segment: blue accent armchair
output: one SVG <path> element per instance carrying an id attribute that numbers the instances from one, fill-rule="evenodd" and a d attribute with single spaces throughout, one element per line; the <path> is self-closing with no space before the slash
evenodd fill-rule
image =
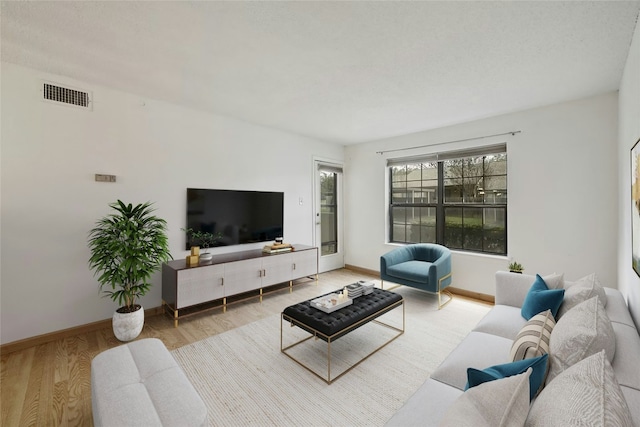
<path id="1" fill-rule="evenodd" d="M 443 245 L 425 243 L 408 245 L 394 249 L 380 257 L 380 275 L 384 290 L 384 280 L 438 294 L 438 308 L 440 309 L 450 302 L 452 298 L 452 294 L 444 289 L 452 283 L 451 272 L 451 251 Z M 450 298 L 443 304 L 441 297 L 442 292 Z"/>

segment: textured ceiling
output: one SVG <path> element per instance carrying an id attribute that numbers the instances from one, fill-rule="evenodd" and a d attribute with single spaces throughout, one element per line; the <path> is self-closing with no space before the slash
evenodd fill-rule
<path id="1" fill-rule="evenodd" d="M 20 2 L 2 2 L 2 60 L 134 93 L 330 141 L 348 144 L 394 136 L 617 90 L 640 7 L 640 1 L 621 2 L 556 1 L 305 2 Z"/>

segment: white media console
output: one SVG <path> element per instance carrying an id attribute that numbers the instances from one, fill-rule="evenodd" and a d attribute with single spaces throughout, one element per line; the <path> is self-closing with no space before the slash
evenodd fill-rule
<path id="1" fill-rule="evenodd" d="M 294 251 L 271 254 L 265 254 L 259 249 L 214 255 L 212 259 L 189 268 L 185 260 L 174 260 L 162 265 L 162 290 L 163 308 L 173 316 L 176 328 L 179 318 L 199 313 L 206 310 L 222 307 L 225 312 L 227 304 L 253 297 L 261 297 L 268 291 L 282 289 L 281 284 L 286 283 L 291 292 L 294 280 L 306 277 L 318 279 L 318 248 L 302 245 L 294 245 Z"/>

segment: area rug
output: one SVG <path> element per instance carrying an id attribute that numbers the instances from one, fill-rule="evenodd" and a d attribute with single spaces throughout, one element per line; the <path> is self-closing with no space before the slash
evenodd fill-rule
<path id="1" fill-rule="evenodd" d="M 457 298 L 440 311 L 433 296 L 402 286 L 395 291 L 405 296 L 406 326 L 404 334 L 329 385 L 280 352 L 280 315 L 274 315 L 238 328 L 177 349 L 172 353 L 207 405 L 210 425 L 244 426 L 381 426 L 394 414 L 489 310 L 489 306 Z M 341 371 L 386 340 L 392 331 L 371 322 L 332 344 L 332 377 Z M 316 370 L 326 369 L 326 342 L 310 340 L 298 349 L 295 356 Z M 304 336 L 304 331 L 284 325 L 285 344 Z M 402 311 L 397 309 L 385 315 L 384 319 L 387 323 L 402 325 Z"/>

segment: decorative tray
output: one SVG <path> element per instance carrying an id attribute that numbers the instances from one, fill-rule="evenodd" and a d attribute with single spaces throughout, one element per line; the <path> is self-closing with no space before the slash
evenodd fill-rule
<path id="1" fill-rule="evenodd" d="M 314 308 L 318 309 L 324 312 L 329 313 L 352 304 L 354 299 L 348 298 L 347 299 L 341 298 L 337 293 L 332 293 L 310 301 L 310 305 Z"/>

